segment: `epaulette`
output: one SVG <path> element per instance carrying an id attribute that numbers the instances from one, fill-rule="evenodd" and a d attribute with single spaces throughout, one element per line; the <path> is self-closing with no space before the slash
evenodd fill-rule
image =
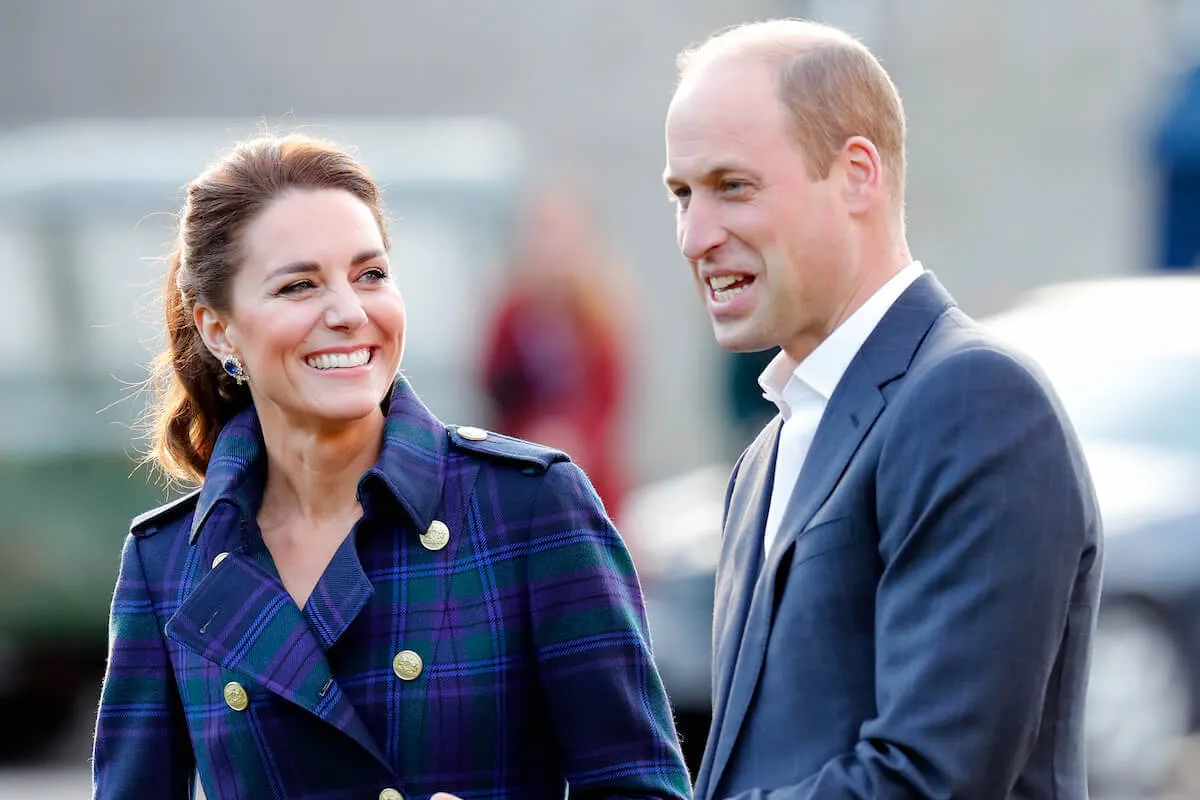
<path id="1" fill-rule="evenodd" d="M 571 460 L 564 451 L 471 426 L 457 426 L 451 425 L 446 428 L 452 444 L 463 449 L 498 459 L 517 462 L 525 467 L 525 471 L 545 472 L 553 463 Z"/>
<path id="2" fill-rule="evenodd" d="M 191 510 L 196 503 L 201 490 L 197 489 L 160 506 L 145 512 L 134 518 L 130 526 L 130 532 L 135 536 L 146 536 L 158 530 L 158 523 L 168 522 Z"/>

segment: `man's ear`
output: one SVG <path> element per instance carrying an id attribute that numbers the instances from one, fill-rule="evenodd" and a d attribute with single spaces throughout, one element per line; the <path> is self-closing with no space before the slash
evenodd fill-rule
<path id="1" fill-rule="evenodd" d="M 864 213 L 875 206 L 888 196 L 887 182 L 880 155 L 873 142 L 863 136 L 853 136 L 846 141 L 840 157 L 846 177 L 845 184 L 845 197 L 852 213 Z"/>
<path id="2" fill-rule="evenodd" d="M 238 350 L 231 338 L 228 322 L 223 316 L 210 307 L 197 304 L 194 309 L 194 319 L 196 327 L 206 347 L 219 361 L 230 355 L 236 354 Z"/>

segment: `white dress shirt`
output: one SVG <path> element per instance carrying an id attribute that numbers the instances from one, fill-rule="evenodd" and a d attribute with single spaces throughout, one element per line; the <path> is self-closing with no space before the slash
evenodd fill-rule
<path id="1" fill-rule="evenodd" d="M 833 331 L 814 351 L 798 364 L 782 351 L 768 365 L 758 379 L 765 396 L 777 406 L 783 419 L 770 503 L 764 535 L 764 555 L 770 552 L 817 428 L 830 398 L 852 360 L 875 328 L 898 298 L 925 271 L 919 261 L 913 261 L 881 287 Z"/>

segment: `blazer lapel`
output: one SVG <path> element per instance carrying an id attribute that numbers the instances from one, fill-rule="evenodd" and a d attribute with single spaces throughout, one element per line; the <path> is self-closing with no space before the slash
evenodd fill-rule
<path id="1" fill-rule="evenodd" d="M 386 766 L 388 763 L 334 678 L 324 653 L 324 646 L 273 570 L 264 546 L 233 552 L 198 583 L 166 625 L 166 635 L 221 667 L 244 674 L 248 679 L 313 714 L 347 734 Z"/>
<path id="2" fill-rule="evenodd" d="M 777 416 L 759 435 L 747 451 L 733 480 L 726 519 L 715 594 L 714 612 L 713 671 L 714 703 L 710 735 L 696 784 L 697 796 L 702 797 L 716 754 L 721 751 L 727 756 L 729 748 L 719 735 L 729 696 L 729 688 L 750 605 L 753 584 L 751 579 L 757 572 L 762 560 L 763 533 L 772 489 L 775 460 L 782 420 Z"/>
<path id="3" fill-rule="evenodd" d="M 712 751 L 712 765 L 705 789 L 709 795 L 717 789 L 758 683 L 767 647 L 776 597 L 776 574 L 795 541 L 833 491 L 886 404 L 882 387 L 905 373 L 919 345 L 939 315 L 953 302 L 930 272 L 917 279 L 894 304 L 868 338 L 838 384 L 821 419 L 785 513 L 779 533 L 760 571 L 741 569 L 727 570 L 723 580 L 739 582 L 744 592 L 753 589 L 744 627 L 731 669 L 732 675 L 723 701 L 720 719 L 714 715 L 713 732 L 718 741 Z M 765 503 L 754 521 L 753 538 L 761 544 L 771 489 L 770 481 L 765 483 Z M 733 641 L 726 631 L 723 640 Z M 773 451 L 769 467 L 773 474 Z"/>
<path id="4" fill-rule="evenodd" d="M 715 592 L 714 632 L 715 636 L 715 667 L 720 667 L 723 680 L 727 681 L 744 627 L 751 594 L 746 577 L 756 573 L 762 561 L 763 534 L 772 489 L 776 456 L 782 422 L 777 416 L 757 438 L 739 470 L 731 492 L 723 542 L 720 573 Z"/>

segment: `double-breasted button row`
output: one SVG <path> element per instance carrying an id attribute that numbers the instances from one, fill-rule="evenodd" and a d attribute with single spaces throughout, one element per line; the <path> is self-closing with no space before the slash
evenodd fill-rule
<path id="1" fill-rule="evenodd" d="M 407 681 L 415 680 L 422 674 L 424 666 L 422 658 L 415 651 L 406 649 L 396 654 L 392 663 L 394 673 L 401 679 Z M 243 685 L 236 681 L 230 681 L 224 686 L 223 693 L 224 700 L 229 708 L 238 712 L 245 711 L 249 705 L 249 696 Z"/>

